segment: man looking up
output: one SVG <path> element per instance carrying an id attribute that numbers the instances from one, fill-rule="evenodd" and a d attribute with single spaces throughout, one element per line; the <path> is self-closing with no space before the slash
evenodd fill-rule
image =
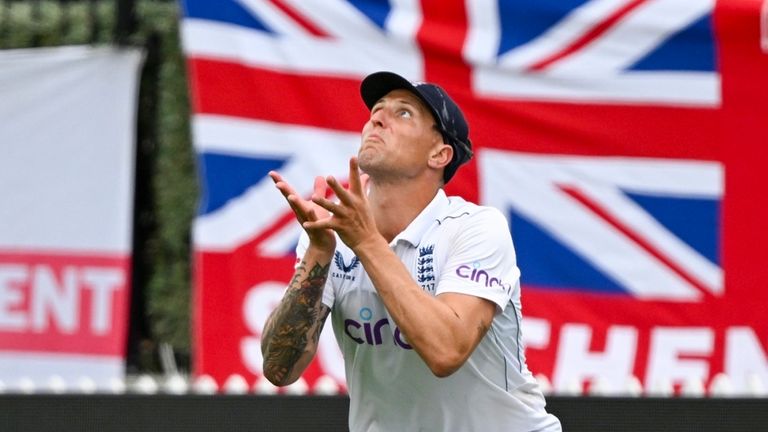
<path id="1" fill-rule="evenodd" d="M 303 200 L 277 172 L 269 173 L 305 230 L 297 246 L 298 265 L 283 299 L 267 321 L 262 338 L 265 377 L 277 385 L 287 385 L 298 379 L 315 354 L 320 333 L 330 311 L 335 335 L 344 357 L 350 400 L 349 426 L 351 431 L 561 431 L 559 420 L 545 411 L 545 400 L 526 365 L 521 336 L 520 272 L 506 219 L 498 210 L 469 203 L 458 197 L 447 197 L 442 188 L 472 155 L 468 126 L 460 109 L 441 87 L 427 83 L 412 83 L 392 72 L 377 72 L 363 79 L 360 93 L 371 114 L 362 131 L 362 142 L 357 156 L 350 159 L 348 189 L 332 177 L 316 178 L 312 200 Z M 338 196 L 338 203 L 325 198 L 328 186 Z"/>

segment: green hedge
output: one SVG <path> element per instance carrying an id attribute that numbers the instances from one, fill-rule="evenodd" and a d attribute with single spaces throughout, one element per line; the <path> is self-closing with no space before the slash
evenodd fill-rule
<path id="1" fill-rule="evenodd" d="M 194 157 L 190 136 L 187 77 L 178 34 L 179 8 L 176 2 L 137 0 L 135 14 L 135 27 L 125 39 L 129 45 L 148 47 L 148 54 L 142 77 L 140 102 L 137 159 L 137 212 L 134 250 L 135 270 L 133 277 L 134 294 L 129 353 L 130 370 L 158 371 L 157 346 L 161 343 L 168 343 L 174 348 L 181 367 L 187 369 L 190 347 L 190 229 L 198 195 Z M 55 46 L 93 43 L 101 45 L 115 42 L 116 2 L 103 0 L 96 1 L 71 0 L 65 3 L 48 1 L 28 2 L 0 2 L 0 48 L 5 49 L 39 46 Z"/>

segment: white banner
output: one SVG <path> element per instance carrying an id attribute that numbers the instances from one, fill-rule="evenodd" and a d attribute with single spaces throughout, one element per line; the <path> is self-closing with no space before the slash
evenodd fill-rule
<path id="1" fill-rule="evenodd" d="M 71 46 L 65 47 L 0 51 L 0 225 L 0 379 L 10 391 L 34 383 L 39 389 L 59 376 L 70 388 L 87 376 L 100 388 L 105 388 L 115 378 L 124 377 L 129 300 L 133 199 L 135 131 L 139 75 L 144 56 L 142 50 L 104 47 Z"/>

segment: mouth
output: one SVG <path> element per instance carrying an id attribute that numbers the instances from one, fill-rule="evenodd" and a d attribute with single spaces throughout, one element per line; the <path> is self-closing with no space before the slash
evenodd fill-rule
<path id="1" fill-rule="evenodd" d="M 367 135 L 363 141 L 364 142 L 376 142 L 383 143 L 383 140 L 380 135 L 379 135 L 375 133 L 372 133 Z"/>

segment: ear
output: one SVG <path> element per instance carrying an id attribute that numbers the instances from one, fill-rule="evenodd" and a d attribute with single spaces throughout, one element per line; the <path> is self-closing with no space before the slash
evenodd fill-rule
<path id="1" fill-rule="evenodd" d="M 432 168 L 437 169 L 443 168 L 449 164 L 452 159 L 453 155 L 453 148 L 449 145 L 442 142 L 434 146 L 430 154 L 428 161 L 428 166 Z"/>

